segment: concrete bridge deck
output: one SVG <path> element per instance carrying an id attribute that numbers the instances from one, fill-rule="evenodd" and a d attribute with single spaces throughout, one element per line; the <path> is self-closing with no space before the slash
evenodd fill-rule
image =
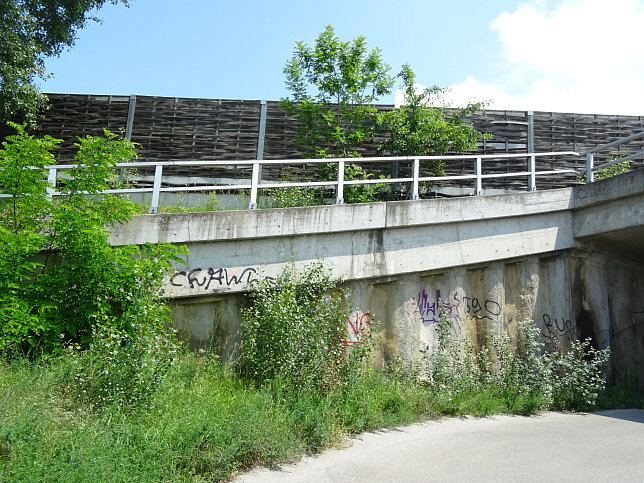
<path id="1" fill-rule="evenodd" d="M 114 244 L 137 244 L 160 241 L 187 245 L 190 251 L 186 264 L 167 285 L 168 296 L 179 297 L 244 291 L 248 281 L 260 276 L 276 277 L 288 263 L 305 264 L 313 260 L 324 259 L 333 269 L 334 275 L 348 281 L 352 280 L 388 277 L 522 257 L 591 245 L 610 250 L 615 249 L 638 258 L 644 254 L 644 170 L 637 170 L 617 177 L 571 188 L 512 194 L 442 199 L 278 209 L 150 215 L 137 216 L 129 223 L 114 230 L 111 237 Z"/>

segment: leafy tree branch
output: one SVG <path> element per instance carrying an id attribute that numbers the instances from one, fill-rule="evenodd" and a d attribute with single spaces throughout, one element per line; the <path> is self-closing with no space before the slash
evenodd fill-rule
<path id="1" fill-rule="evenodd" d="M 33 121 L 46 102 L 46 96 L 39 92 L 36 82 L 47 77 L 44 62 L 47 57 L 60 55 L 64 49 L 74 46 L 77 32 L 90 21 L 96 21 L 95 12 L 107 3 L 128 5 L 129 0 L 3 0 L 0 4 L 0 123 L 15 120 Z"/>

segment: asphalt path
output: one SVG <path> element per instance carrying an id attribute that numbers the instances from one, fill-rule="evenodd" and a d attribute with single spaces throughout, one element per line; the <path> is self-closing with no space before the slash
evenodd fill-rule
<path id="1" fill-rule="evenodd" d="M 326 451 L 319 455 L 303 458 L 300 462 L 275 469 L 258 468 L 235 479 L 235 483 L 270 482 L 556 482 L 644 482 L 644 410 L 613 410 L 591 413 L 568 413 L 548 412 L 529 417 L 502 415 L 484 418 L 447 418 L 394 429 L 368 433 L 347 441 L 346 448 Z"/>

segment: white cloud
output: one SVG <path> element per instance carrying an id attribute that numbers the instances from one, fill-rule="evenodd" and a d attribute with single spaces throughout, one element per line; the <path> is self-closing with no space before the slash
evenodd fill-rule
<path id="1" fill-rule="evenodd" d="M 502 12 L 490 26 L 498 35 L 503 47 L 499 61 L 504 66 L 494 81 L 483 81 L 471 76 L 462 82 L 451 86 L 447 99 L 455 105 L 461 105 L 471 100 L 491 100 L 488 109 L 536 110 L 612 114 L 644 115 L 644 51 L 641 47 L 641 33 L 644 28 L 644 0 L 562 0 L 551 6 L 552 2 L 535 0 L 521 5 L 513 12 Z"/>

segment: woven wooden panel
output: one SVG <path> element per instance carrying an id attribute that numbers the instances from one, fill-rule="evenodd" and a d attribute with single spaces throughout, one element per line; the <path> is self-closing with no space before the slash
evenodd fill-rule
<path id="1" fill-rule="evenodd" d="M 140 160 L 244 160 L 257 158 L 261 105 L 260 101 L 136 96 L 132 140 L 139 143 Z M 39 129 L 39 134 L 47 134 L 65 140 L 57 154 L 58 163 L 73 162 L 73 144 L 78 136 L 102 133 L 103 126 L 114 132 L 125 131 L 130 96 L 112 96 L 49 94 L 51 106 L 45 113 Z M 534 146 L 536 152 L 559 151 L 585 151 L 644 129 L 644 119 L 640 117 L 541 112 L 533 112 Z M 491 138 L 481 142 L 475 153 L 526 153 L 528 141 L 528 112 L 488 110 L 466 117 L 479 131 L 491 134 Z M 304 158 L 303 149 L 295 143 L 296 120 L 284 112 L 277 101 L 268 101 L 264 143 L 263 160 Z M 229 168 L 169 168 L 164 174 L 181 177 L 196 176 L 207 178 L 249 176 L 248 170 L 233 166 Z M 270 166 L 263 168 L 262 179 L 269 180 L 284 177 L 312 177 L 315 171 L 311 166 L 284 168 Z M 525 170 L 528 159 L 499 159 L 485 162 L 483 174 L 504 173 Z M 540 171 L 564 168 L 578 169 L 585 167 L 585 157 L 564 160 L 538 158 L 537 167 Z M 567 187 L 576 180 L 574 174 L 537 179 L 539 188 Z M 484 186 L 507 189 L 526 189 L 527 180 L 494 179 L 485 181 Z M 452 161 L 446 168 L 447 174 L 457 175 L 473 173 L 473 160 Z M 377 149 L 383 139 L 377 136 L 364 144 L 358 151 L 364 156 L 385 155 Z M 644 138 L 613 150 L 644 150 Z M 391 174 L 391 164 L 368 166 L 378 174 Z M 409 176 L 410 167 L 404 163 L 399 166 L 400 176 Z M 472 182 L 449 182 L 453 186 L 473 186 Z M 393 109 L 391 105 L 379 105 L 380 110 Z M 642 167 L 642 161 L 635 161 L 631 166 Z M 430 171 L 422 169 L 422 174 L 429 175 Z M 606 160 L 598 158 L 597 164 Z"/>
<path id="2" fill-rule="evenodd" d="M 39 128 L 39 134 L 48 134 L 63 141 L 59 149 L 55 154 L 58 163 L 71 163 L 76 152 L 75 144 L 80 137 L 90 135 L 102 135 L 104 128 L 116 133 L 124 132 L 127 120 L 129 96 L 56 94 L 49 94 L 50 108 L 45 112 Z"/>

